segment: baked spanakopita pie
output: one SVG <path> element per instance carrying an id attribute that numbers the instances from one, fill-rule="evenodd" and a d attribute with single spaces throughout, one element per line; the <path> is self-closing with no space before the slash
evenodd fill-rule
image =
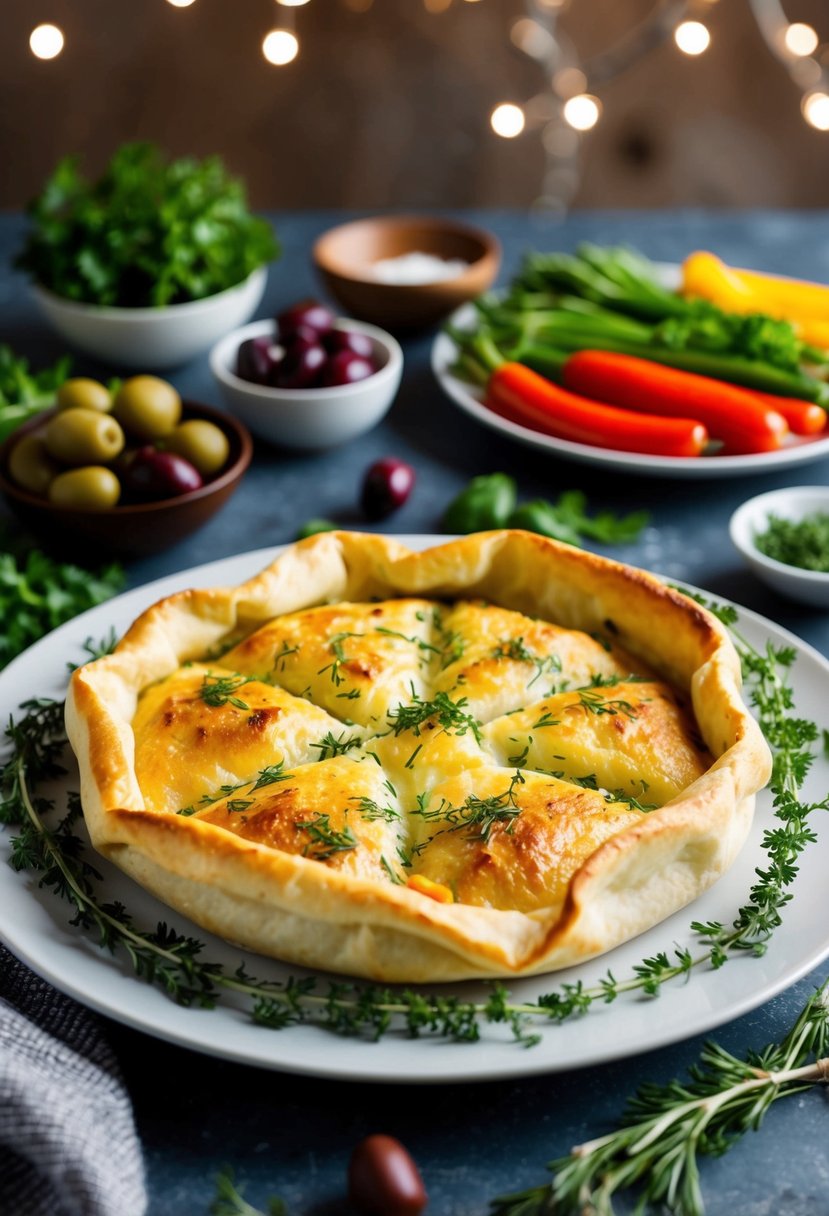
<path id="1" fill-rule="evenodd" d="M 532 534 L 503 531 L 477 534 L 416 553 L 387 537 L 343 532 L 318 535 L 286 549 L 263 573 L 238 587 L 176 593 L 144 612 L 113 652 L 74 673 L 67 702 L 68 733 L 80 764 L 83 809 L 94 846 L 169 905 L 233 943 L 298 964 L 386 981 L 424 982 L 539 973 L 578 963 L 640 933 L 698 896 L 728 869 L 747 835 L 756 792 L 770 777 L 770 756 L 761 732 L 741 700 L 739 659 L 722 625 L 697 604 L 644 572 Z"/>

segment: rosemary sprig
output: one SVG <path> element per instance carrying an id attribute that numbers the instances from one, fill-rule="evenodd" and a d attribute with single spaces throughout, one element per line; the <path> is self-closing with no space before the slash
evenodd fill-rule
<path id="1" fill-rule="evenodd" d="M 811 997 L 784 1039 L 740 1060 L 716 1044 L 706 1044 L 686 1083 L 674 1080 L 665 1085 L 645 1084 L 630 1102 L 617 1130 L 571 1149 L 570 1154 L 549 1164 L 552 1180 L 533 1189 L 494 1200 L 491 1216 L 613 1216 L 613 1195 L 636 1186 L 638 1194 L 637 1212 L 643 1212 L 647 1205 L 664 1205 L 676 1216 L 703 1216 L 704 1204 L 699 1182 L 698 1157 L 724 1155 L 748 1130 L 758 1130 L 773 1102 L 829 1079 L 829 984 L 829 980 Z"/>

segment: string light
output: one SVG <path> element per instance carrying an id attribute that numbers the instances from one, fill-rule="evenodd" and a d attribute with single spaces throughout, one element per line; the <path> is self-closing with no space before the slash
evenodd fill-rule
<path id="1" fill-rule="evenodd" d="M 812 126 L 821 131 L 829 131 L 829 95 L 823 92 L 815 91 L 804 96 L 801 106 L 804 118 Z"/>
<path id="2" fill-rule="evenodd" d="M 285 7 L 299 7 L 309 2 L 306 0 L 277 0 L 277 3 Z"/>
<path id="3" fill-rule="evenodd" d="M 703 23 L 696 21 L 683 21 L 676 28 L 674 34 L 674 40 L 680 51 L 690 56 L 696 56 L 705 52 L 710 44 L 710 33 L 708 29 Z"/>
<path id="4" fill-rule="evenodd" d="M 565 120 L 572 128 L 578 131 L 586 131 L 592 129 L 598 121 L 601 115 L 601 104 L 597 98 L 589 94 L 583 93 L 569 98 L 564 104 L 562 112 Z"/>
<path id="5" fill-rule="evenodd" d="M 791 23 L 784 33 L 784 42 L 787 49 L 795 56 L 809 56 L 818 48 L 819 40 L 816 31 L 809 25 L 805 23 Z"/>
<path id="6" fill-rule="evenodd" d="M 293 32 L 283 29 L 273 29 L 264 37 L 262 44 L 262 53 L 267 61 L 276 66 L 283 66 L 293 61 L 297 56 L 299 49 L 299 41 Z"/>
<path id="7" fill-rule="evenodd" d="M 170 5 L 174 7 L 183 8 L 191 6 L 196 0 L 166 0 Z"/>
<path id="8" fill-rule="evenodd" d="M 525 117 L 523 109 L 514 103 L 501 103 L 492 110 L 490 121 L 493 131 L 503 138 L 511 139 L 521 134 L 525 126 Z"/>
<path id="9" fill-rule="evenodd" d="M 64 48 L 64 35 L 60 28 L 50 23 L 43 23 L 32 30 L 29 40 L 31 52 L 38 58 L 42 60 L 50 60 L 56 58 Z"/>

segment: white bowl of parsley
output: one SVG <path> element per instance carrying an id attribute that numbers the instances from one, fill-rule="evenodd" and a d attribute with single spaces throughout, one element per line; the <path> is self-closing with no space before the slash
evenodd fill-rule
<path id="1" fill-rule="evenodd" d="M 15 265 L 31 274 L 35 297 L 52 326 L 72 345 L 120 368 L 161 369 L 183 364 L 209 348 L 221 335 L 245 322 L 255 312 L 264 292 L 268 264 L 280 251 L 270 224 L 249 212 L 242 183 L 228 175 L 219 158 L 166 160 L 153 145 L 142 143 L 121 146 L 99 180 L 90 182 L 80 174 L 75 158 L 63 159 L 28 210 L 32 226 Z"/>
<path id="2" fill-rule="evenodd" d="M 730 534 L 733 543 L 761 580 L 784 596 L 815 607 L 829 609 L 829 486 L 805 486 L 771 491 L 748 500 L 733 515 L 730 524 Z"/>

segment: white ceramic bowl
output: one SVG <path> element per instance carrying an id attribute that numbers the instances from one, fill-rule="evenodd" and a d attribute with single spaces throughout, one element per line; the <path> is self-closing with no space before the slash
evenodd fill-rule
<path id="1" fill-rule="evenodd" d="M 183 364 L 207 350 L 219 336 L 247 320 L 257 308 L 265 289 L 268 268 L 260 266 L 242 283 L 215 295 L 187 303 L 145 308 L 105 307 L 68 301 L 37 285 L 32 289 L 39 306 L 58 333 L 74 346 L 120 368 L 155 370 Z"/>
<path id="2" fill-rule="evenodd" d="M 399 386 L 403 365 L 402 351 L 396 340 L 383 330 L 367 323 L 346 319 L 343 326 L 368 336 L 372 341 L 379 370 L 362 381 L 340 386 L 300 389 L 283 389 L 257 385 L 235 375 L 237 350 L 246 339 L 275 334 L 274 322 L 270 320 L 254 322 L 227 335 L 216 344 L 210 353 L 210 364 L 226 405 L 256 435 L 272 443 L 303 450 L 319 450 L 340 445 L 371 429 L 388 412 Z"/>
<path id="3" fill-rule="evenodd" d="M 821 608 L 829 608 L 829 573 L 814 572 L 785 564 L 767 556 L 758 550 L 755 543 L 756 537 L 766 530 L 771 514 L 794 522 L 814 513 L 829 514 L 829 486 L 812 486 L 787 488 L 768 492 L 748 500 L 733 515 L 730 522 L 730 534 L 733 543 L 760 579 L 779 593 L 797 601 Z"/>

